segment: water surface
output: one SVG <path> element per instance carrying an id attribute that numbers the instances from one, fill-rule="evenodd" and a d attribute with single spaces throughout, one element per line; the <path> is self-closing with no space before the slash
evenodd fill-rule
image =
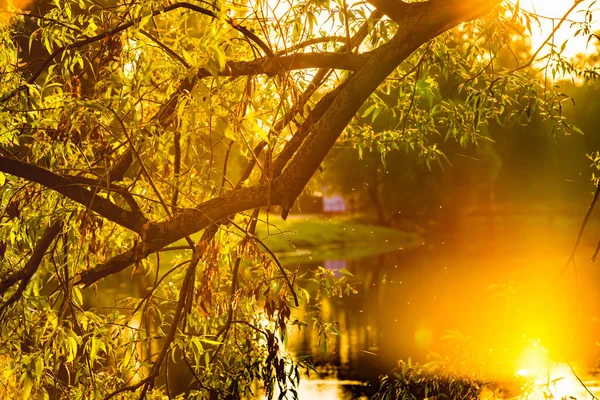
<path id="1" fill-rule="evenodd" d="M 344 260 L 343 252 L 330 263 L 306 263 L 302 268 L 314 268 L 321 264 L 333 269 L 344 267 L 354 274 L 358 294 L 342 298 L 330 299 L 323 304 L 327 319 L 338 324 L 340 335 L 328 342 L 328 351 L 324 354 L 317 333 L 308 329 L 293 336 L 288 350 L 298 355 L 309 355 L 326 372 L 306 380 L 302 388 L 308 398 L 347 399 L 371 395 L 376 389 L 379 375 L 389 373 L 400 359 L 424 362 L 431 352 L 455 358 L 478 373 L 483 372 L 509 379 L 528 374 L 531 380 L 545 371 L 548 376 L 566 369 L 569 362 L 585 380 L 597 362 L 600 336 L 600 268 L 590 260 L 599 231 L 595 223 L 589 227 L 577 253 L 576 268 L 565 265 L 581 221 L 574 217 L 505 217 L 499 218 L 464 218 L 452 232 L 425 239 L 418 247 L 357 260 Z M 565 372 L 559 381 L 574 381 L 572 374 Z M 577 390 L 578 398 L 586 398 L 581 390 Z"/>

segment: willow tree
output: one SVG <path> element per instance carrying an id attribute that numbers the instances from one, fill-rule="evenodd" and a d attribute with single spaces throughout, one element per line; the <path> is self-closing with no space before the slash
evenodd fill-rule
<path id="1" fill-rule="evenodd" d="M 502 68 L 497 59 L 536 17 L 498 0 L 432 0 L 421 2 L 377 0 L 349 5 L 345 1 L 243 2 L 207 2 L 66 0 L 31 5 L 29 10 L 4 10 L 0 71 L 0 208 L 0 295 L 2 390 L 42 398 L 161 398 L 175 390 L 168 385 L 169 366 L 189 368 L 190 388 L 198 397 L 236 397 L 251 390 L 253 382 L 261 381 L 270 396 L 275 386 L 293 397 L 300 364 L 282 352 L 281 343 L 290 324 L 309 330 L 291 314 L 299 303 L 308 304 L 309 316 L 324 334 L 328 324 L 318 317 L 318 297 L 349 290 L 347 283 L 321 270 L 300 276 L 297 271 L 284 269 L 254 230 L 257 224 L 274 223 L 287 214 L 340 137 L 359 146 L 376 146 L 383 150 L 405 144 L 429 159 L 440 157 L 435 141 L 450 139 L 475 144 L 488 120 L 522 122 L 538 111 L 562 130 L 574 129 L 562 118 L 562 96 L 538 74 L 554 72 L 590 75 L 593 71 L 578 71 L 554 48 L 542 53 L 546 63 L 542 72 L 532 72 L 533 60 L 514 57 L 514 68 Z M 375 133 L 364 120 L 391 113 L 399 122 L 395 128 Z M 439 80 L 453 83 L 452 92 L 465 94 L 462 102 L 440 91 Z M 120 294 L 105 283 L 128 281 L 138 289 Z M 312 292 L 302 288 L 306 279 L 312 279 Z M 584 21 L 578 34 L 591 34 Z"/>

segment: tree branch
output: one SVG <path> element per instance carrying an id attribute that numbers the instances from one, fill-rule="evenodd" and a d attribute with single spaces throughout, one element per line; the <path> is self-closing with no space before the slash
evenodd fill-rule
<path id="1" fill-rule="evenodd" d="M 273 176 L 277 177 L 311 130 L 314 124 L 319 121 L 341 89 L 342 84 L 322 98 L 311 111 L 292 138 L 284 147 L 273 164 Z M 309 98 L 314 92 L 324 81 L 329 70 L 325 69 L 320 69 L 315 76 L 302 95 L 300 99 L 288 113 L 280 120 L 282 125 L 287 125 L 304 107 Z M 360 45 L 367 35 L 369 31 L 369 27 L 383 17 L 383 13 L 376 10 L 369 17 L 361 26 L 347 44 L 341 47 L 337 53 L 344 53 L 351 52 L 354 47 Z M 278 127 L 279 121 L 275 125 L 280 131 L 283 127 Z"/>
<path id="2" fill-rule="evenodd" d="M 480 2 L 471 1 L 466 3 L 455 0 L 432 0 L 422 3 L 411 3 L 411 13 L 406 13 L 403 17 L 401 26 L 395 36 L 386 44 L 373 51 L 370 58 L 361 69 L 349 78 L 339 94 L 298 150 L 279 178 L 280 182 L 276 186 L 287 189 L 279 195 L 284 217 L 319 166 L 342 132 L 360 107 L 394 69 L 423 44 L 463 21 L 467 17 L 458 15 L 455 8 L 471 10 L 466 15 L 479 16 L 484 9 L 490 10 L 499 0 L 488 0 Z"/>
<path id="3" fill-rule="evenodd" d="M 369 57 L 369 53 L 360 54 L 329 52 L 310 52 L 279 56 L 270 56 L 248 61 L 231 61 L 226 63 L 224 69 L 216 74 L 220 76 L 229 76 L 234 77 L 265 74 L 270 77 L 288 72 L 293 70 L 321 68 L 348 70 L 356 71 L 364 64 Z M 210 72 L 205 69 L 200 69 L 197 75 L 198 78 L 202 78 L 212 76 Z"/>
<path id="4" fill-rule="evenodd" d="M 122 270 L 137 261 L 173 242 L 198 231 L 222 219 L 239 212 L 268 205 L 281 205 L 284 210 L 289 210 L 299 195 L 348 123 L 364 102 L 387 76 L 419 47 L 444 31 L 461 22 L 465 17 L 458 17 L 452 7 L 473 8 L 469 15 L 480 15 L 473 11 L 488 10 L 499 1 L 489 0 L 482 2 L 469 1 L 464 5 L 457 5 L 457 0 L 449 1 L 450 7 L 440 0 L 434 0 L 422 4 L 426 5 L 417 12 L 406 15 L 401 28 L 390 42 L 371 52 L 369 58 L 358 71 L 349 78 L 317 124 L 296 152 L 281 174 L 271 182 L 270 193 L 268 185 L 260 185 L 248 188 L 239 188 L 201 204 L 198 208 L 181 210 L 166 220 L 146 224 L 141 235 L 143 241 L 131 249 L 82 274 L 77 283 L 89 285 L 104 277 Z"/>
<path id="5" fill-rule="evenodd" d="M 346 37 L 342 36 L 326 36 L 324 37 L 319 37 L 307 40 L 303 42 L 294 45 L 288 48 L 281 50 L 277 51 L 275 54 L 279 56 L 287 54 L 304 48 L 310 46 L 317 44 L 324 43 L 330 43 L 337 42 L 346 43 Z"/>
<path id="6" fill-rule="evenodd" d="M 36 245 L 32 254 L 29 260 L 23 269 L 12 274 L 0 282 L 0 297 L 2 297 L 7 290 L 18 282 L 19 286 L 15 292 L 0 308 L 0 316 L 3 315 L 4 311 L 12 304 L 19 300 L 31 279 L 37 270 L 46 252 L 63 227 L 62 221 L 55 221 L 44 233 Z"/>
<path id="7" fill-rule="evenodd" d="M 114 257 L 102 264 L 81 273 L 75 280 L 75 284 L 88 286 L 108 276 L 119 272 L 136 262 L 161 249 L 167 245 L 218 222 L 240 211 L 266 206 L 268 202 L 266 185 L 247 188 L 241 188 L 230 191 L 223 195 L 205 202 L 197 208 L 180 210 L 164 221 L 151 222 L 141 233 L 142 242 L 135 245 L 129 250 Z M 190 232 L 180 237 L 180 232 Z"/>
<path id="8" fill-rule="evenodd" d="M 466 1 L 460 0 L 431 0 L 424 2 L 417 2 L 407 3 L 401 0 L 366 0 L 372 5 L 385 14 L 391 19 L 403 28 L 406 21 L 413 15 L 420 15 L 429 14 L 434 17 L 426 19 L 426 23 L 436 23 L 445 22 L 445 26 L 442 24 L 440 33 L 453 27 L 458 23 L 472 20 L 480 17 L 490 12 L 492 8 L 501 3 L 501 0 Z"/>
<path id="9" fill-rule="evenodd" d="M 97 179 L 89 178 L 81 176 L 76 176 L 70 175 L 68 178 L 82 185 L 93 187 L 94 189 L 103 190 L 116 193 L 122 197 L 132 211 L 141 215 L 143 215 L 138 203 L 135 200 L 133 196 L 127 189 L 116 184 L 112 183 L 108 181 L 102 181 Z"/>
<path id="10" fill-rule="evenodd" d="M 82 187 L 80 183 L 70 177 L 59 175 L 49 170 L 0 155 L 0 171 L 40 184 L 61 194 L 99 214 L 103 217 L 135 232 L 141 232 L 143 225 L 147 222 L 144 216 L 134 211 L 128 211 L 114 204 L 107 199 L 99 196 L 95 193 Z"/>
<path id="11" fill-rule="evenodd" d="M 411 8 L 411 4 L 405 2 L 401 0 L 366 0 L 377 9 L 382 12 L 391 19 L 396 22 L 401 21 L 404 17 L 407 11 Z"/>

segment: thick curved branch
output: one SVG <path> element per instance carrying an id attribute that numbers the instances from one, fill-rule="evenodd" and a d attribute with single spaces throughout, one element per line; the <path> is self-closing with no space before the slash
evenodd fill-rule
<path id="1" fill-rule="evenodd" d="M 311 52 L 280 56 L 273 56 L 265 57 L 250 61 L 235 61 L 227 62 L 223 70 L 217 73 L 221 76 L 241 76 L 265 74 L 269 76 L 273 76 L 295 70 L 320 68 L 350 70 L 355 71 L 359 69 L 369 58 L 369 53 L 360 54 L 329 52 Z M 207 71 L 203 69 L 198 72 L 198 78 L 206 77 L 212 75 Z"/>
<path id="2" fill-rule="evenodd" d="M 370 4 L 393 20 L 397 22 L 402 20 L 412 5 L 401 0 L 367 0 Z"/>
<path id="3" fill-rule="evenodd" d="M 194 209 L 185 209 L 175 213 L 172 217 L 160 222 L 151 222 L 147 228 L 142 232 L 142 241 L 129 250 L 114 257 L 102 264 L 83 272 L 76 278 L 75 283 L 88 286 L 108 276 L 119 272 L 138 261 L 174 242 L 220 221 L 238 212 L 265 206 L 268 204 L 267 185 L 236 189 L 206 202 Z M 189 232 L 180 237 L 181 232 Z M 275 200 L 273 204 L 277 204 L 277 197 Z"/>
<path id="4" fill-rule="evenodd" d="M 125 188 L 113 183 L 106 181 L 79 176 L 68 176 L 68 178 L 82 185 L 92 187 L 96 190 L 104 190 L 116 193 L 122 197 L 133 212 L 142 215 L 142 212 L 138 204 L 131 193 Z"/>
<path id="5" fill-rule="evenodd" d="M 66 176 L 59 175 L 49 170 L 14 159 L 3 156 L 0 156 L 0 171 L 40 184 L 61 194 L 95 212 L 107 219 L 135 232 L 141 232 L 142 226 L 146 223 L 146 219 L 140 213 L 126 210 L 116 205 L 109 200 L 99 196 L 95 193 L 82 187 L 77 181 Z"/>
<path id="6" fill-rule="evenodd" d="M 341 91 L 343 84 L 342 84 L 322 98 L 313 109 L 306 120 L 305 119 L 294 135 L 286 144 L 273 163 L 273 176 L 278 177 L 287 163 L 295 153 L 308 135 L 316 122 L 320 121 L 327 110 Z"/>
<path id="7" fill-rule="evenodd" d="M 366 0 L 372 5 L 402 27 L 413 15 L 419 15 L 430 14 L 427 23 L 439 24 L 441 22 L 446 22 L 439 27 L 442 29 L 439 33 L 448 30 L 458 23 L 472 20 L 480 17 L 490 12 L 492 8 L 501 3 L 501 0 L 466 1 L 458 0 L 429 0 L 425 2 L 414 2 L 408 3 L 401 0 Z"/>
<path id="8" fill-rule="evenodd" d="M 322 98 L 311 111 L 292 138 L 284 147 L 273 164 L 273 177 L 278 177 L 287 163 L 310 132 L 314 124 L 318 122 L 340 91 L 342 84 Z M 320 69 L 315 75 L 313 79 L 295 106 L 279 121 L 275 125 L 276 131 L 281 130 L 283 126 L 288 124 L 305 106 L 309 98 L 314 92 L 324 81 L 329 70 L 325 69 Z M 383 17 L 383 13 L 377 10 L 375 10 L 356 32 L 354 36 L 350 39 L 350 43 L 343 46 L 337 51 L 341 53 L 350 52 L 355 47 L 359 45 L 366 37 L 371 26 Z M 280 121 L 282 126 L 279 127 Z"/>
<path id="9" fill-rule="evenodd" d="M 359 71 L 349 78 L 339 94 L 298 150 L 279 178 L 278 186 L 287 188 L 285 192 L 281 193 L 282 216 L 286 216 L 296 199 L 317 169 L 342 132 L 360 107 L 394 69 L 422 45 L 468 18 L 476 18 L 490 11 L 500 0 L 466 1 L 431 0 L 423 3 L 411 3 L 411 12 L 403 15 L 401 27 L 391 41 L 373 51 L 370 58 Z"/>
<path id="10" fill-rule="evenodd" d="M 309 135 L 298 149 L 279 177 L 275 178 L 270 187 L 263 185 L 233 190 L 217 198 L 208 201 L 194 209 L 184 209 L 165 221 L 151 222 L 145 225 L 142 234 L 142 241 L 133 248 L 82 274 L 77 283 L 88 285 L 104 277 L 122 270 L 137 261 L 173 242 L 198 231 L 222 219 L 239 212 L 268 205 L 281 205 L 285 213 L 293 204 L 349 122 L 364 102 L 387 76 L 418 48 L 444 31 L 460 23 L 464 17 L 457 17 L 455 8 L 471 7 L 478 10 L 488 9 L 497 4 L 498 0 L 477 1 L 473 0 L 459 6 L 456 1 L 448 1 L 449 5 L 440 4 L 437 0 L 424 3 L 429 7 L 423 7 L 420 12 L 407 15 L 401 28 L 390 42 L 371 52 L 371 56 L 359 70 L 349 78 L 317 124 L 312 129 Z"/>

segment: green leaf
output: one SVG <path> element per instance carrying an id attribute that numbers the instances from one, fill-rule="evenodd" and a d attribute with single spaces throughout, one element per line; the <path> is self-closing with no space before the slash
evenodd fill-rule
<path id="1" fill-rule="evenodd" d="M 34 383 L 34 382 L 29 376 L 28 374 L 24 374 L 23 390 L 22 395 L 22 399 L 25 400 L 29 400 Z"/>
<path id="2" fill-rule="evenodd" d="M 224 51 L 218 46 L 215 46 L 211 49 L 213 49 L 214 54 L 219 66 L 219 70 L 221 71 L 225 68 L 226 62 L 226 56 Z"/>
<path id="3" fill-rule="evenodd" d="M 42 357 L 41 356 L 36 359 L 35 368 L 35 374 L 36 382 L 40 382 L 42 376 L 44 371 L 44 361 Z"/>
<path id="4" fill-rule="evenodd" d="M 366 109 L 361 116 L 361 118 L 365 118 L 369 115 L 374 111 L 376 106 L 374 105 L 372 105 Z"/>
<path id="5" fill-rule="evenodd" d="M 200 337 L 197 339 L 205 343 L 212 345 L 220 345 L 224 343 L 222 342 L 210 339 L 204 338 L 205 337 Z"/>
<path id="6" fill-rule="evenodd" d="M 76 305 L 81 306 L 83 305 L 83 300 L 81 291 L 78 287 L 74 286 L 72 291 L 74 296 L 74 299 L 76 303 Z"/>
<path id="7" fill-rule="evenodd" d="M 579 128 L 573 125 L 572 128 L 573 131 L 581 135 L 584 135 L 584 132 Z M 0 179 L 0 185 L 2 184 L 1 181 L 1 176 Z"/>
<path id="8" fill-rule="evenodd" d="M 97 354 L 98 348 L 97 344 L 98 340 L 94 337 L 93 336 L 90 340 L 90 349 L 89 358 L 91 363 L 93 363 L 95 361 Z"/>
<path id="9" fill-rule="evenodd" d="M 70 362 L 74 360 L 76 356 L 77 352 L 77 341 L 74 337 L 70 336 L 69 336 L 67 340 L 68 340 L 68 351 L 67 362 Z"/>
<path id="10" fill-rule="evenodd" d="M 139 25 L 140 29 L 141 28 L 148 24 L 148 23 L 152 18 L 152 14 L 149 14 L 141 18 Z"/>

